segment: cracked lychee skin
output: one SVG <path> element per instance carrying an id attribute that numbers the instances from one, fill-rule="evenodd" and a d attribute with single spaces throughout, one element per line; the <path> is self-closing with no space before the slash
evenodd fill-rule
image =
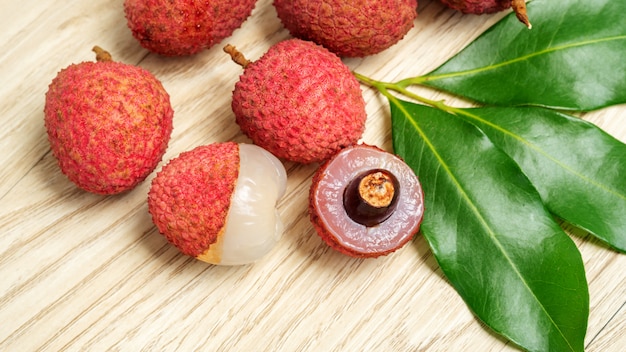
<path id="1" fill-rule="evenodd" d="M 376 54 L 388 48 L 401 40 L 412 27 L 417 16 L 417 0 L 412 0 L 274 0 L 274 6 L 283 24 L 294 37 L 313 41 L 325 47 L 343 57 L 361 57 Z"/>
<path id="2" fill-rule="evenodd" d="M 148 197 L 149 211 L 156 226 L 163 235 L 184 254 L 195 257 L 205 252 L 217 240 L 219 235 L 224 229 L 239 171 L 239 147 L 234 141 L 200 146 L 181 154 L 167 163 L 153 180 Z"/>
<path id="3" fill-rule="evenodd" d="M 148 71 L 139 67 L 117 62 L 108 61 L 104 62 L 84 62 L 71 65 L 60 71 L 50 84 L 46 96 L 44 111 L 46 128 L 52 152 L 57 159 L 62 172 L 79 187 L 90 192 L 107 195 L 120 193 L 132 189 L 152 172 L 162 157 L 167 147 L 172 130 L 173 113 L 168 94 L 159 81 Z"/>
<path id="4" fill-rule="evenodd" d="M 309 163 L 323 161 L 342 148 L 356 143 L 363 134 L 366 118 L 365 104 L 359 83 L 339 57 L 315 43 L 294 38 L 280 42 L 272 46 L 260 59 L 247 65 L 233 91 L 232 108 L 238 124 L 243 132 L 256 144 L 269 151 L 279 158 L 301 163 Z"/>
<path id="5" fill-rule="evenodd" d="M 166 56 L 181 56 L 192 55 L 211 47 L 233 33 L 250 15 L 255 6 L 256 0 L 211 0 L 203 1 L 181 0 L 125 0 L 124 9 L 128 26 L 131 30 L 133 35 L 143 47 L 153 52 Z"/>
<path id="6" fill-rule="evenodd" d="M 451 8 L 466 14 L 486 14 L 498 12 L 511 8 L 511 0 L 440 0 L 442 3 Z"/>

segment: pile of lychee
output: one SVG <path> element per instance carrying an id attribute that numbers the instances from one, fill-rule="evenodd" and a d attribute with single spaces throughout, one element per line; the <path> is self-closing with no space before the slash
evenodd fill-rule
<path id="1" fill-rule="evenodd" d="M 376 257 L 391 253 L 406 244 L 418 231 L 424 210 L 422 189 L 416 175 L 398 156 L 361 142 L 366 120 L 365 104 L 359 84 L 341 58 L 347 56 L 369 56 L 380 52 L 399 42 L 412 27 L 417 14 L 417 2 L 413 0 L 326 1 L 274 0 L 275 11 L 294 38 L 278 42 L 256 61 L 250 61 L 231 44 L 223 48 L 243 69 L 232 93 L 232 109 L 237 125 L 253 144 L 225 142 L 202 145 L 182 153 L 165 163 L 153 179 L 147 197 L 148 209 L 158 230 L 183 253 L 213 264 L 244 264 L 254 262 L 270 252 L 284 231 L 276 204 L 285 193 L 287 174 L 282 162 L 319 163 L 309 194 L 310 220 L 320 236 L 330 247 L 353 257 Z M 155 170 L 167 148 L 172 130 L 174 114 L 168 93 L 156 77 L 143 68 L 114 61 L 109 53 L 95 46 L 96 61 L 73 64 L 61 70 L 50 84 L 45 99 L 45 124 L 51 148 L 62 172 L 81 189 L 109 196 L 131 190 Z M 180 0 L 125 0 L 124 8 L 129 28 L 142 46 L 157 54 L 171 56 L 192 55 L 215 45 L 231 35 L 250 15 L 255 5 L 255 0 L 214 0 L 199 2 Z"/>

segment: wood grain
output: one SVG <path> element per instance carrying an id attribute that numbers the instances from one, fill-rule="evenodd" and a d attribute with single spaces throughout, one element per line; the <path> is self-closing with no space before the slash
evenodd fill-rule
<path id="1" fill-rule="evenodd" d="M 289 176 L 287 194 L 278 207 L 286 227 L 282 241 L 270 256 L 253 265 L 238 267 L 211 266 L 182 255 L 166 242 L 151 223 L 145 200 L 151 177 L 134 190 L 120 196 L 104 197 L 81 192 L 61 174 L 49 149 L 43 124 L 43 103 L 47 86 L 58 71 L 69 64 L 94 59 L 91 49 L 96 44 L 110 51 L 116 60 L 145 67 L 159 77 L 171 96 L 175 112 L 174 131 L 164 161 L 198 145 L 229 140 L 246 141 L 234 121 L 230 106 L 230 93 L 241 71 L 222 51 L 223 44 L 232 43 L 252 60 L 261 56 L 271 44 L 290 36 L 282 27 L 269 0 L 260 0 L 251 17 L 225 42 L 190 58 L 164 58 L 147 52 L 132 38 L 123 14 L 123 1 L 62 2 L 25 0 L 0 2 L 0 21 L 3 25 L 0 44 L 0 151 L 0 294 L 0 351 L 118 350 L 239 351 L 512 351 L 517 349 L 482 326 L 447 282 L 422 236 L 391 256 L 373 260 L 353 260 L 330 250 L 314 233 L 305 212 L 310 178 L 316 166 L 285 163 Z M 453 55 L 502 16 L 463 16 L 434 1 L 422 0 L 414 29 L 396 46 L 369 58 L 344 60 L 353 69 L 371 77 L 390 81 L 426 73 Z M 589 283 L 591 305 L 586 345 L 588 351 L 621 351 L 626 344 L 626 257 L 610 250 L 585 233 L 567 228 L 583 255 Z M 363 141 L 391 149 L 390 123 L 387 103 L 371 89 L 363 88 L 369 116 Z M 626 142 L 626 116 L 623 105 L 583 116 Z M 440 93 L 424 92 L 429 98 L 441 98 Z"/>

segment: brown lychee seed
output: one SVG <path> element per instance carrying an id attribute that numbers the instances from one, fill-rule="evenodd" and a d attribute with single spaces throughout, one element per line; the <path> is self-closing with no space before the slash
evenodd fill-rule
<path id="1" fill-rule="evenodd" d="M 131 190 L 152 172 L 165 153 L 172 130 L 173 113 L 168 94 L 158 79 L 148 71 L 140 67 L 113 61 L 109 53 L 98 47 L 93 47 L 98 61 L 73 64 L 61 70 L 52 81 L 45 96 L 44 120 L 51 149 L 63 173 L 80 188 L 93 193 L 108 195 Z"/>
<path id="2" fill-rule="evenodd" d="M 124 9 L 128 26 L 131 30 L 133 35 L 143 47 L 153 52 L 167 56 L 180 56 L 193 55 L 218 43 L 233 33 L 250 15 L 255 6 L 256 0 L 216 0 L 200 1 L 178 0 L 124 0 Z"/>
<path id="3" fill-rule="evenodd" d="M 343 202 L 347 215 L 356 222 L 366 226 L 374 226 L 383 222 L 389 218 L 395 209 L 398 198 L 399 182 L 395 176 L 387 170 L 379 169 L 372 169 L 364 172 L 351 181 L 345 189 Z"/>
<path id="4" fill-rule="evenodd" d="M 243 133 L 255 143 L 282 159 L 302 163 L 311 163 L 325 160 L 342 148 L 356 143 L 361 137 L 364 131 L 366 118 L 365 103 L 359 83 L 349 69 L 338 56 L 315 43 L 294 38 L 274 44 L 258 61 L 250 62 L 232 46 L 226 46 L 225 50 L 232 56 L 234 60 L 244 66 L 244 71 L 235 86 L 232 99 L 232 107 L 236 120 Z"/>
<path id="5" fill-rule="evenodd" d="M 283 24 L 293 36 L 301 39 L 313 41 L 327 48 L 341 57 L 361 57 L 376 54 L 390 47 L 400 41 L 413 26 L 417 15 L 417 0 L 379 0 L 375 1 L 345 0 L 275 0 L 273 4 Z"/>
<path id="6" fill-rule="evenodd" d="M 251 263 L 260 259 L 272 250 L 282 235 L 282 223 L 275 205 L 285 192 L 287 173 L 281 162 L 270 153 L 255 145 L 226 142 L 200 146 L 182 153 L 168 162 L 154 178 L 148 196 L 148 207 L 154 223 L 162 234 L 183 253 L 209 263 L 223 265 L 238 265 Z"/>
<path id="7" fill-rule="evenodd" d="M 530 28 L 532 27 L 527 14 L 526 4 L 525 0 L 440 0 L 442 3 L 451 8 L 466 14 L 477 14 L 475 15 L 488 14 L 503 11 L 512 8 L 515 13 L 518 20 Z"/>
<path id="8" fill-rule="evenodd" d="M 344 254 L 354 257 L 371 258 L 389 254 L 404 246 L 418 232 L 424 211 L 423 194 L 420 182 L 411 168 L 399 157 L 374 146 L 360 144 L 345 148 L 321 165 L 313 176 L 309 197 L 309 213 L 311 221 L 319 236 L 332 248 Z"/>

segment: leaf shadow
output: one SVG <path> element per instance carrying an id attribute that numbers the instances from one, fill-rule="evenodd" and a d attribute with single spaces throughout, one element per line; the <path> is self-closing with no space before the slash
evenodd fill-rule
<path id="1" fill-rule="evenodd" d="M 417 249 L 417 252 L 421 262 L 429 268 L 430 268 L 432 272 L 442 279 L 449 283 L 447 279 L 443 273 L 427 241 L 420 231 L 413 239 L 412 242 L 413 246 Z"/>
<path id="2" fill-rule="evenodd" d="M 443 272 L 436 259 L 427 241 L 424 236 L 422 236 L 420 231 L 413 240 L 413 245 L 417 250 L 421 261 L 432 270 L 433 273 L 448 284 L 449 288 L 456 291 L 455 287 L 452 285 Z M 499 340 L 504 345 L 520 348 L 513 342 L 501 335 L 497 333 L 488 326 L 466 305 L 467 309 L 471 312 L 474 319 L 480 326 L 482 329 L 495 339 Z"/>
<path id="3" fill-rule="evenodd" d="M 577 246 L 579 246 L 583 243 L 587 243 L 596 247 L 614 252 L 621 253 L 621 252 L 606 242 L 602 240 L 590 232 L 570 223 L 565 220 L 555 217 L 555 221 L 560 225 L 562 229 L 576 241 Z"/>

